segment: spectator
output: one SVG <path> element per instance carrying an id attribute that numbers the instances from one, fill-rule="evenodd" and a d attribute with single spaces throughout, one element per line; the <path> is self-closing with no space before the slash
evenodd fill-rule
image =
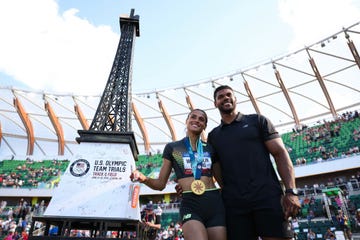
<path id="1" fill-rule="evenodd" d="M 314 231 L 311 229 L 310 228 L 307 234 L 307 240 L 312 240 L 316 239 L 316 235 Z"/>
<path id="2" fill-rule="evenodd" d="M 160 206 L 161 205 L 156 205 L 158 206 L 154 209 L 154 213 L 158 216 L 161 216 L 163 211 Z"/>
<path id="3" fill-rule="evenodd" d="M 173 222 L 171 222 L 168 228 L 169 237 L 168 240 L 173 240 L 176 234 L 175 229 L 175 223 Z"/>
<path id="4" fill-rule="evenodd" d="M 28 240 L 28 234 L 24 229 L 21 234 L 21 240 Z"/>
<path id="5" fill-rule="evenodd" d="M 153 204 L 150 203 L 146 205 L 144 213 L 142 217 L 142 219 L 144 226 L 145 231 L 147 236 L 149 240 L 153 240 L 157 237 L 157 233 L 158 231 L 161 227 L 161 220 L 160 215 L 156 215 L 154 212 Z"/>
<path id="6" fill-rule="evenodd" d="M 324 235 L 324 239 L 327 240 L 331 240 L 335 239 L 335 234 L 332 232 L 330 228 L 328 228 Z"/>
<path id="7" fill-rule="evenodd" d="M 50 228 L 49 233 L 50 236 L 57 236 L 58 234 L 58 229 L 59 231 L 58 226 L 52 226 L 54 227 Z"/>
<path id="8" fill-rule="evenodd" d="M 355 212 L 355 217 L 354 215 L 355 223 L 355 229 L 358 231 L 360 231 L 360 209 L 357 209 Z"/>
<path id="9" fill-rule="evenodd" d="M 10 228 L 8 235 L 3 239 L 6 240 L 14 240 L 15 236 L 15 230 L 13 227 L 11 230 Z"/>
<path id="10" fill-rule="evenodd" d="M 344 214 L 342 210 L 338 210 L 338 213 L 336 217 L 337 220 L 341 230 L 343 231 L 346 240 L 347 239 L 351 239 L 352 235 L 351 229 L 350 229 L 349 225 L 349 221 L 348 217 Z"/>

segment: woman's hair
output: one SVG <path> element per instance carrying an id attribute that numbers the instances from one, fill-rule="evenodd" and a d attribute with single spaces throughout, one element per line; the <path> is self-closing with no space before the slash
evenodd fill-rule
<path id="1" fill-rule="evenodd" d="M 187 120 L 191 114 L 195 111 L 199 111 L 203 113 L 205 118 L 205 123 L 207 126 L 208 119 L 207 115 L 205 111 L 201 109 L 195 109 L 191 110 L 187 117 Z"/>

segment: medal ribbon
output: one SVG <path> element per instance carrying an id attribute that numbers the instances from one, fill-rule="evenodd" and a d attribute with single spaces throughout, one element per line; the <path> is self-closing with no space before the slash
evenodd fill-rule
<path id="1" fill-rule="evenodd" d="M 188 153 L 189 153 L 192 170 L 195 180 L 199 180 L 201 176 L 202 169 L 203 155 L 203 147 L 202 143 L 200 139 L 198 139 L 197 144 L 197 158 L 196 158 L 191 146 L 190 142 L 190 138 L 189 137 L 185 139 L 186 146 L 188 149 Z"/>

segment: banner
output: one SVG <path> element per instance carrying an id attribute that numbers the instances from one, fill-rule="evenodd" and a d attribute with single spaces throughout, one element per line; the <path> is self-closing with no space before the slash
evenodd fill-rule
<path id="1" fill-rule="evenodd" d="M 70 159 L 70 163 L 65 173 L 62 177 L 58 188 L 55 189 L 53 196 L 43 216 L 79 217 L 77 218 L 104 218 L 123 219 L 140 220 L 139 196 L 140 186 L 138 183 L 132 183 L 129 178 L 130 174 L 135 167 L 135 161 L 129 144 L 113 143 L 102 143 L 82 142 L 79 146 L 78 153 L 74 154 L 73 159 Z"/>

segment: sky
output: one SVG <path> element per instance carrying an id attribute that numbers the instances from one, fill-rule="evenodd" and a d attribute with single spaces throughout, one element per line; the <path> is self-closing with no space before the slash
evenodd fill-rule
<path id="1" fill-rule="evenodd" d="M 135 14 L 140 16 L 140 36 L 135 41 L 133 64 L 132 87 L 133 92 L 138 93 L 146 92 L 200 82 L 210 78 L 250 67 L 302 48 L 338 32 L 343 28 L 360 21 L 360 0 L 228 0 L 224 1 L 212 0 L 202 1 L 184 0 L 180 1 L 158 0 L 148 1 L 132 0 L 0 0 L 0 87 L 28 88 L 39 91 L 85 95 L 100 95 L 106 85 L 120 38 L 119 15 L 129 14 L 131 9 L 135 9 Z"/>

